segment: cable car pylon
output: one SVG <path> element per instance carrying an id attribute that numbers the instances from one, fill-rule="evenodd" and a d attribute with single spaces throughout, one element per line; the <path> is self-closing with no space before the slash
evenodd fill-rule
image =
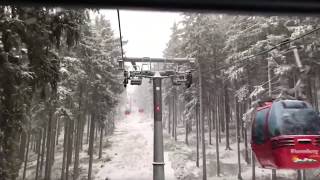
<path id="1" fill-rule="evenodd" d="M 154 120 L 154 145 L 153 152 L 154 150 L 153 165 L 153 180 L 165 180 L 164 167 L 165 164 L 164 159 L 163 137 L 162 116 L 162 79 L 167 78 L 171 78 L 175 76 L 176 72 L 172 71 L 153 71 L 149 70 L 131 71 L 125 71 L 124 69 L 125 78 L 124 82 L 127 83 L 130 78 L 131 85 L 138 85 L 132 83 L 133 78 L 138 78 L 142 80 L 142 78 L 148 78 L 152 80 L 153 84 L 153 88 Z M 150 62 L 165 63 L 169 62 L 174 63 L 189 63 L 195 60 L 194 59 L 186 58 L 187 59 L 180 58 L 176 59 L 154 58 L 156 59 L 151 58 L 147 59 L 148 58 L 124 58 L 119 64 L 127 62 L 146 62 L 146 61 Z M 188 80 L 184 81 L 187 88 L 191 86 L 192 80 L 192 75 L 190 70 L 184 74 Z M 125 87 L 128 84 L 124 84 Z"/>
<path id="2" fill-rule="evenodd" d="M 179 84 L 175 84 L 173 80 L 171 85 L 180 85 L 185 84 L 186 89 L 190 87 L 192 83 L 192 73 L 193 69 L 190 69 L 184 72 L 180 72 L 167 70 L 162 71 L 161 72 L 159 68 L 158 71 L 151 71 L 151 63 L 161 63 L 168 64 L 166 63 L 181 64 L 191 64 L 195 63 L 195 58 L 151 58 L 147 57 L 139 58 L 133 57 L 129 58 L 124 56 L 122 39 L 120 17 L 119 9 L 117 9 L 120 37 L 121 55 L 121 59 L 118 60 L 119 70 L 123 71 L 124 75 L 123 85 L 126 87 L 130 80 L 130 85 L 141 85 L 142 81 L 142 78 L 147 78 L 152 79 L 153 83 L 153 93 L 154 97 L 153 101 L 154 105 L 154 151 L 153 174 L 153 180 L 165 180 L 164 167 L 163 136 L 162 121 L 162 90 L 161 83 L 162 79 L 167 78 L 176 79 Z M 150 70 L 137 70 L 137 66 L 136 63 L 142 63 L 145 62 L 150 62 Z M 132 66 L 134 67 L 134 71 L 127 71 L 124 66 L 125 62 L 131 62 Z M 205 175 L 206 178 L 206 172 Z"/>

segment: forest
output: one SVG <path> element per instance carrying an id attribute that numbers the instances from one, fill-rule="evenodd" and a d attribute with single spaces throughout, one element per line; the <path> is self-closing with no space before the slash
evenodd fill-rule
<path id="1" fill-rule="evenodd" d="M 123 90 L 117 71 L 117 59 L 120 55 L 119 40 L 114 36 L 109 22 L 104 16 L 100 16 L 93 20 L 88 16 L 91 10 L 83 9 L 49 8 L 38 8 L 3 6 L 0 9 L 0 33 L 1 37 L 0 46 L 0 107 L 1 111 L 0 118 L 0 177 L 5 180 L 21 179 L 39 179 L 79 179 L 82 170 L 81 164 L 87 164 L 88 171 L 87 176 L 90 180 L 92 176 L 92 163 L 96 157 L 101 158 L 101 153 L 104 136 L 112 133 L 114 128 L 114 119 L 117 111 L 116 107 L 120 100 L 120 95 Z M 31 161 L 35 162 L 31 168 L 26 164 Z M 83 159 L 83 153 L 87 154 L 88 159 Z M 56 153 L 63 156 L 57 158 Z"/>
<path id="2" fill-rule="evenodd" d="M 319 47 L 318 17 L 256 16 L 217 14 L 183 13 L 183 19 L 172 26 L 172 33 L 164 53 L 164 57 L 192 57 L 197 59 L 198 63 L 194 73 L 194 83 L 190 89 L 172 86 L 167 81 L 164 100 L 167 109 L 164 120 L 164 126 L 172 138 L 175 149 L 167 148 L 172 151 L 172 158 L 178 161 L 175 168 L 183 168 L 180 172 L 181 179 L 196 179 L 194 169 L 185 167 L 191 156 L 197 167 L 200 167 L 203 180 L 212 177 L 219 176 L 231 179 L 318 179 L 319 171 L 310 169 L 305 172 L 289 170 L 280 170 L 278 174 L 275 170 L 260 170 L 250 147 L 252 118 L 257 100 L 271 97 L 275 99 L 301 99 L 308 102 L 319 112 L 320 74 Z M 302 66 L 296 63 L 294 49 L 296 49 Z M 176 148 L 187 153 L 180 154 L 175 152 Z M 201 75 L 202 82 L 200 87 L 199 80 Z M 203 111 L 199 112 L 202 104 Z"/>
<path id="3" fill-rule="evenodd" d="M 113 146 L 106 139 L 114 136 L 117 121 L 124 119 L 121 107 L 126 100 L 123 84 L 123 75 L 118 69 L 117 61 L 121 56 L 120 40 L 114 33 L 108 18 L 100 14 L 99 10 L 62 8 L 34 7 L 0 6 L 0 171 L 0 179 L 6 180 L 25 179 L 62 179 L 93 179 L 99 168 L 108 164 L 112 158 L 103 154 L 104 150 Z M 251 132 L 251 121 L 257 99 L 268 97 L 290 99 L 298 98 L 308 102 L 319 112 L 320 93 L 319 26 L 320 19 L 316 17 L 232 15 L 224 14 L 181 13 L 182 20 L 173 24 L 170 39 L 163 53 L 164 58 L 181 57 L 198 59 L 193 72 L 193 85 L 189 88 L 173 86 L 169 80 L 164 81 L 163 94 L 163 119 L 165 151 L 169 153 L 169 159 L 176 179 L 293 179 L 318 179 L 320 173 L 317 169 L 302 171 L 285 171 L 266 170 L 259 168 L 250 146 Z M 136 93 L 140 100 L 152 100 L 151 85 L 143 84 L 144 90 Z M 296 63 L 297 54 L 302 64 Z M 92 18 L 92 12 L 99 15 Z M 138 102 L 145 105 L 150 103 Z M 179 69 L 188 68 L 183 66 Z"/>

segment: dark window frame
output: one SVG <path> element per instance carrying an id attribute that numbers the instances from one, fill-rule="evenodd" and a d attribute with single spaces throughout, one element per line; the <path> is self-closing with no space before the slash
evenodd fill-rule
<path id="1" fill-rule="evenodd" d="M 252 132 L 251 138 L 253 143 L 256 144 L 263 144 L 267 141 L 269 137 L 268 134 L 270 134 L 266 131 L 267 127 L 268 119 L 271 108 L 269 106 L 264 108 L 263 108 L 256 112 L 256 115 L 253 123 Z M 258 127 L 257 126 L 257 122 L 259 122 L 257 118 L 259 114 L 259 113 L 263 113 L 263 120 L 262 125 L 260 124 L 259 128 L 262 128 L 262 135 L 263 137 L 261 139 L 257 138 L 257 131 Z"/>

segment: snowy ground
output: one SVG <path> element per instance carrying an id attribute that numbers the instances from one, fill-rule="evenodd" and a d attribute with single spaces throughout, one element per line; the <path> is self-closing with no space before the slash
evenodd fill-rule
<path id="1" fill-rule="evenodd" d="M 152 175 L 153 149 L 153 121 L 150 116 L 146 116 L 136 113 L 116 121 L 116 128 L 113 135 L 104 137 L 102 158 L 98 160 L 99 138 L 97 139 L 94 150 L 93 171 L 94 180 L 132 180 L 149 180 L 153 179 Z M 165 172 L 166 180 L 202 180 L 202 164 L 201 145 L 200 148 L 200 167 L 196 167 L 196 142 L 195 131 L 189 135 L 189 145 L 185 145 L 185 140 L 184 127 L 177 127 L 178 137 L 176 142 L 167 132 L 164 128 L 165 168 Z M 230 131 L 231 135 L 231 146 L 232 150 L 225 150 L 225 139 L 222 135 L 222 141 L 219 148 L 221 172 L 219 177 L 217 177 L 216 166 L 215 138 L 213 133 L 213 144 L 209 146 L 208 139 L 208 134 L 206 134 L 207 173 L 208 180 L 237 180 L 237 170 L 238 170 L 235 137 L 234 131 Z M 56 151 L 55 161 L 52 171 L 52 179 L 56 180 L 60 179 L 62 159 L 62 149 L 63 139 L 61 135 Z M 89 158 L 87 152 L 88 144 L 84 144 L 84 150 L 80 154 L 80 180 L 87 180 Z M 252 172 L 251 165 L 246 163 L 244 159 L 244 146 L 241 142 L 241 169 L 243 180 L 250 180 Z M 27 180 L 35 179 L 36 157 L 35 152 L 30 151 L 29 160 L 27 171 Z M 287 180 L 296 179 L 297 173 L 294 171 L 282 170 L 277 172 L 277 180 Z M 256 169 L 256 180 L 270 180 L 271 170 L 259 168 L 257 164 Z M 320 169 L 317 170 L 307 170 L 307 180 L 320 180 Z M 72 176 L 72 170 L 73 164 L 70 167 L 70 179 Z M 21 167 L 20 176 L 18 179 L 21 179 L 22 171 Z"/>
<path id="2" fill-rule="evenodd" d="M 95 177 L 96 180 L 104 180 L 107 178 L 110 180 L 149 180 L 153 179 L 152 167 L 153 157 L 153 120 L 144 116 L 140 114 L 136 113 L 130 115 L 126 118 L 117 122 L 115 131 L 113 135 L 109 137 L 109 141 L 112 146 L 105 151 L 111 157 L 111 161 L 105 163 L 103 168 L 101 168 Z M 165 153 L 165 175 L 166 180 L 175 180 L 174 175 L 173 169 L 171 168 L 171 164 L 168 157 L 168 153 Z"/>
<path id="3" fill-rule="evenodd" d="M 131 115 L 126 118 L 120 118 L 116 122 L 116 128 L 113 135 L 104 136 L 103 146 L 101 159 L 98 158 L 99 138 L 96 139 L 94 146 L 94 155 L 92 168 L 93 172 L 94 180 L 104 180 L 108 177 L 108 180 L 149 180 L 153 179 L 152 165 L 153 159 L 153 121 L 149 116 L 145 116 L 138 113 Z M 55 162 L 52 168 L 52 180 L 57 180 L 61 178 L 63 136 L 60 136 L 59 143 L 56 147 L 55 158 Z M 80 180 L 86 180 L 87 178 L 89 157 L 87 153 L 88 144 L 84 142 L 83 151 L 80 152 Z M 27 171 L 26 180 L 31 180 L 35 178 L 36 160 L 36 154 L 32 151 L 30 151 Z M 176 180 L 174 176 L 174 172 L 171 166 L 167 152 L 165 152 L 165 172 L 166 180 Z M 70 166 L 70 174 L 69 179 L 72 179 L 73 162 Z M 20 175 L 18 180 L 22 179 L 23 166 L 20 170 Z M 85 138 L 87 133 L 85 132 Z"/>

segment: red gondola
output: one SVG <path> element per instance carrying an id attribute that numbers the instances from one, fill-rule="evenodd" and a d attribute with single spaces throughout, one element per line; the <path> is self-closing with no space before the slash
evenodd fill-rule
<path id="1" fill-rule="evenodd" d="M 125 110 L 125 115 L 130 115 L 131 111 L 130 113 L 130 110 Z"/>
<path id="2" fill-rule="evenodd" d="M 251 146 L 262 168 L 277 169 L 297 169 L 320 168 L 320 120 L 319 115 L 310 105 L 303 101 L 297 100 L 279 100 L 281 101 L 269 102 L 264 102 L 263 105 L 257 108 L 256 116 L 252 128 L 252 133 Z"/>

